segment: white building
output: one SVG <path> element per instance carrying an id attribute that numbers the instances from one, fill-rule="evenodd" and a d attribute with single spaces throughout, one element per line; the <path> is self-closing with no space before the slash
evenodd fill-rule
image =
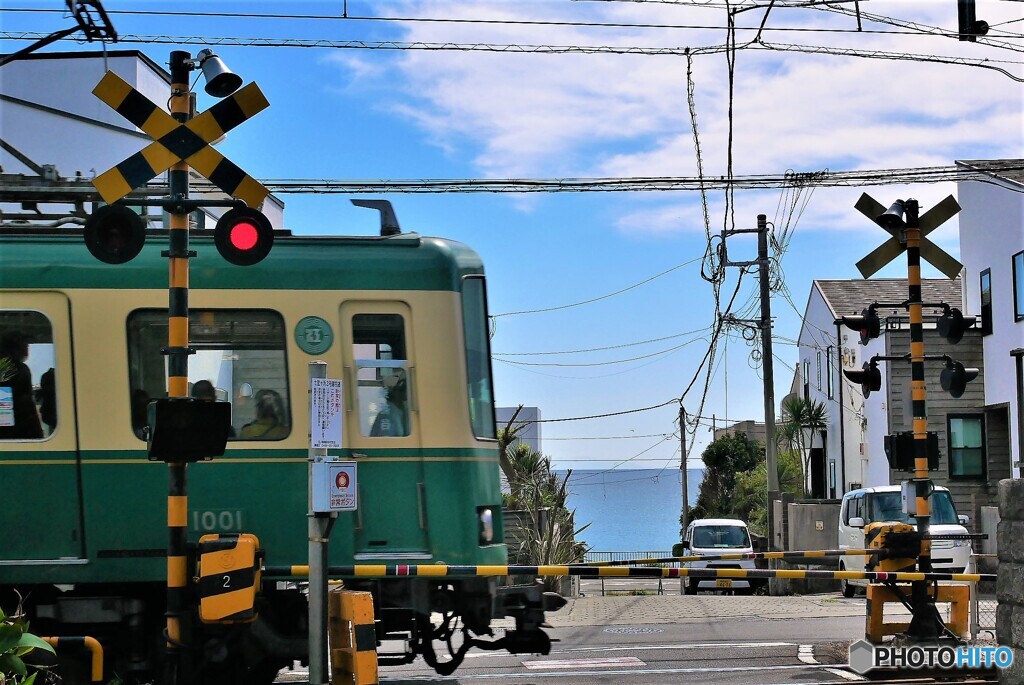
<path id="1" fill-rule="evenodd" d="M 534 452 L 542 452 L 541 427 L 541 412 L 539 408 L 523 406 L 516 417 L 516 421 L 512 426 L 526 426 L 516 433 L 516 441 L 526 443 Z M 498 430 L 503 429 L 509 423 L 516 411 L 516 407 L 495 407 Z"/>
<path id="2" fill-rule="evenodd" d="M 892 425 L 889 399 L 895 389 L 889 388 L 891 376 L 886 362 L 879 363 L 883 386 L 865 401 L 861 387 L 848 381 L 841 373 L 841 368 L 858 369 L 875 355 L 893 355 L 889 332 L 906 328 L 906 311 L 901 307 L 880 307 L 876 310 L 883 322 L 882 335 L 861 346 L 859 333 L 836 323 L 843 316 L 858 315 L 872 303 L 903 303 L 908 297 L 907 279 L 881 279 L 816 280 L 812 284 L 799 337 L 799 357 L 793 391 L 802 396 L 824 404 L 828 411 L 828 428 L 820 435 L 812 436 L 809 482 L 811 492 L 818 496 L 836 497 L 851 489 L 890 484 L 889 466 L 883 448 L 885 435 L 904 428 Z M 947 302 L 955 306 L 961 301 L 960 280 L 926 279 L 922 285 L 923 300 L 930 303 Z M 926 319 L 926 346 L 938 339 L 933 324 Z M 925 315 L 933 320 L 941 310 L 925 307 Z M 937 383 L 931 383 L 931 393 L 940 392 Z"/>
<path id="3" fill-rule="evenodd" d="M 140 51 L 126 50 L 102 53 L 97 51 L 35 53 L 0 67 L 0 103 L 2 107 L 2 138 L 15 152 L 0 148 L 0 166 L 7 181 L 12 173 L 35 177 L 39 167 L 52 166 L 62 178 L 90 180 L 134 154 L 151 142 L 150 138 L 91 92 L 109 68 L 136 90 L 162 108 L 170 97 L 170 74 Z M 283 228 L 283 202 L 270 195 L 261 208 L 275 228 Z M 21 210 L 19 204 L 3 207 L 5 220 Z M 44 206 L 39 209 L 45 214 L 63 214 L 58 208 Z M 217 208 L 204 213 L 214 217 L 225 211 Z M 209 196 L 224 199 L 225 195 L 218 192 Z M 149 208 L 150 212 L 160 215 L 160 208 Z M 202 215 L 198 221 L 212 228 Z M 193 181 L 204 180 L 193 172 Z M 156 179 L 166 181 L 165 174 Z"/>
<path id="4" fill-rule="evenodd" d="M 958 183 L 958 195 L 962 211 L 959 215 L 961 260 L 965 266 L 964 278 L 965 312 L 980 316 L 986 377 L 984 400 L 986 409 L 1005 409 L 1009 417 L 1012 472 L 1014 478 L 1019 478 L 1024 450 L 1024 160 L 957 161 L 959 167 L 976 170 L 1017 166 L 1017 171 L 994 171 L 986 182 L 970 181 Z"/>

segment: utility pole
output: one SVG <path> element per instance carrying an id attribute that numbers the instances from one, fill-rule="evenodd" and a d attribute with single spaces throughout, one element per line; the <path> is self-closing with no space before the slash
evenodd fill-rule
<path id="1" fill-rule="evenodd" d="M 686 431 L 686 415 L 684 407 L 680 404 L 679 415 L 681 450 L 680 466 L 681 472 L 682 505 L 681 526 L 684 531 L 688 526 L 689 522 L 688 501 L 688 479 L 687 456 Z"/>
<path id="2" fill-rule="evenodd" d="M 757 229 L 735 229 L 722 232 L 722 266 L 748 267 L 758 265 L 760 296 L 760 318 L 755 320 L 730 319 L 730 322 L 742 324 L 759 330 L 761 335 L 765 424 L 765 452 L 767 476 L 768 504 L 767 513 L 769 540 L 774 540 L 773 531 L 773 500 L 778 498 L 780 489 L 778 476 L 776 439 L 773 355 L 771 333 L 770 282 L 768 246 L 768 231 L 766 215 L 760 214 L 757 218 Z M 726 238 L 731 235 L 756 232 L 758 236 L 758 253 L 756 261 L 729 262 L 726 246 Z"/>

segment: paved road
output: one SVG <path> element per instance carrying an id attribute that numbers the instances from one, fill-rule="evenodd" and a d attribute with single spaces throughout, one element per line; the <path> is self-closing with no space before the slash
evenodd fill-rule
<path id="1" fill-rule="evenodd" d="M 864 600 L 846 600 L 836 596 L 787 597 L 703 595 L 601 596 L 585 586 L 586 596 L 571 601 L 561 611 L 549 614 L 550 635 L 557 640 L 550 655 L 542 656 L 471 651 L 455 675 L 441 678 L 420 660 L 411 665 L 381 669 L 381 682 L 397 684 L 430 682 L 447 683 L 530 684 L 562 685 L 603 684 L 659 685 L 678 682 L 744 685 L 830 684 L 856 682 L 857 678 L 840 666 L 842 650 L 830 643 L 855 641 L 863 632 Z M 281 682 L 305 682 L 304 672 L 282 673 Z"/>

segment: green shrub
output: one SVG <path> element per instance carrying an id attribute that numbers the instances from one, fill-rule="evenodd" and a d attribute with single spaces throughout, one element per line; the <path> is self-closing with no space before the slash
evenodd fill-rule
<path id="1" fill-rule="evenodd" d="M 39 672 L 28 673 L 29 665 L 22 659 L 33 650 L 39 649 L 54 653 L 53 647 L 40 638 L 28 632 L 29 627 L 19 606 L 12 615 L 7 615 L 0 607 L 0 685 L 33 685 Z"/>

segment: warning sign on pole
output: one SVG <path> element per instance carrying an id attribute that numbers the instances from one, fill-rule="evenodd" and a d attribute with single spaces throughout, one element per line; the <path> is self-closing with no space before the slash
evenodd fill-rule
<path id="1" fill-rule="evenodd" d="M 317 378 L 311 378 L 311 449 L 337 449 L 342 447 L 343 402 L 342 383 L 341 379 Z"/>
<path id="2" fill-rule="evenodd" d="M 329 460 L 312 464 L 312 478 L 313 512 L 353 511 L 357 509 L 357 462 L 347 461 Z"/>

